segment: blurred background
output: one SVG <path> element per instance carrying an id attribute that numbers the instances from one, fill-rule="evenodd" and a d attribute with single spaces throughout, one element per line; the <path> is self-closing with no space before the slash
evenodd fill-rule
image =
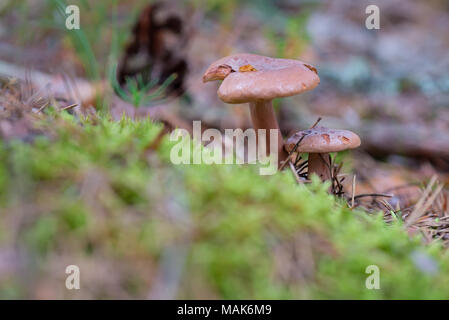
<path id="1" fill-rule="evenodd" d="M 365 26 L 367 1 L 279 1 L 186 1 L 168 2 L 149 12 L 148 1 L 114 2 L 75 1 L 81 12 L 81 29 L 69 31 L 65 28 L 65 14 L 61 11 L 62 1 L 5 1 L 2 6 L 0 58 L 3 64 L 13 63 L 18 66 L 47 73 L 87 79 L 92 83 L 110 80 L 110 73 L 119 67 L 119 76 L 134 75 L 141 71 L 133 64 L 139 64 L 137 55 L 126 53 L 140 41 L 147 41 L 151 52 L 146 62 L 140 64 L 157 70 L 151 75 L 163 82 L 172 74 L 180 74 L 169 89 L 182 97 L 173 101 L 141 101 L 141 106 L 159 106 L 155 108 L 129 108 L 126 113 L 141 115 L 152 112 L 155 118 L 162 108 L 188 124 L 194 119 L 200 119 L 209 127 L 226 128 L 250 126 L 246 109 L 222 103 L 216 96 L 217 83 L 202 84 L 201 77 L 207 65 L 221 57 L 238 52 L 248 52 L 275 57 L 295 58 L 316 65 L 322 82 L 318 88 L 307 94 L 277 101 L 276 105 L 283 133 L 287 136 L 299 128 L 309 127 L 319 115 L 324 118 L 322 125 L 352 129 L 362 135 L 364 151 L 379 159 L 389 158 L 392 163 L 416 165 L 416 159 L 432 165 L 423 168 L 448 170 L 448 127 L 449 123 L 448 94 L 449 90 L 447 40 L 444 33 L 448 26 L 447 5 L 446 1 L 432 1 L 425 3 L 414 1 L 375 1 L 381 12 L 381 30 L 368 30 Z M 103 97 L 103 101 L 96 102 L 95 107 L 108 106 L 115 117 L 120 117 L 126 105 Z M 156 21 L 154 26 L 142 26 L 143 40 L 136 40 L 132 28 L 147 18 Z M 173 25 L 157 27 L 172 18 Z"/>
<path id="2" fill-rule="evenodd" d="M 387 203 L 371 203 L 369 198 L 364 205 L 368 211 L 382 210 L 391 217 L 391 208 L 410 208 L 421 198 L 423 185 L 435 174 L 442 184 L 449 182 L 449 12 L 449 2 L 444 0 L 415 1 L 355 0 L 265 0 L 253 1 L 219 0 L 202 1 L 84 0 L 74 1 L 54 0 L 1 0 L 0 5 L 0 78 L 4 91 L 0 98 L 0 136 L 3 142 L 15 140 L 29 141 L 42 132 L 17 106 L 38 112 L 51 104 L 74 115 L 109 115 L 118 122 L 124 114 L 135 119 L 149 117 L 169 129 L 179 127 L 191 130 L 192 120 L 202 120 L 203 129 L 250 128 L 251 124 L 247 108 L 223 103 L 217 96 L 218 82 L 202 84 L 202 74 L 212 62 L 230 54 L 246 52 L 275 57 L 299 59 L 316 67 L 322 83 L 316 89 L 301 95 L 273 101 L 284 137 L 311 126 L 320 117 L 323 126 L 352 130 L 361 136 L 362 146 L 344 157 L 344 170 L 350 177 L 343 183 L 350 194 L 353 187 L 353 175 L 357 176 L 357 193 L 394 193 Z M 151 289 L 148 297 L 237 297 L 238 284 L 220 284 L 220 271 L 212 271 L 216 289 L 209 283 L 191 284 L 179 292 L 173 289 L 181 271 L 174 266 L 182 264 L 185 248 L 177 246 L 157 253 L 151 267 L 155 275 L 163 262 L 173 282 L 162 284 L 165 274 L 156 280 L 148 273 L 142 289 L 139 280 L 128 280 L 148 267 L 147 257 L 136 252 L 131 268 L 122 259 L 114 260 L 115 253 L 95 256 L 100 260 L 80 258 L 90 271 L 91 279 L 98 279 L 109 272 L 122 274 L 111 280 L 96 280 L 102 289 L 80 292 L 78 296 L 55 284 L 66 275 L 52 277 L 49 270 L 68 264 L 72 254 L 56 250 L 60 235 L 48 237 L 54 227 L 51 219 L 31 230 L 32 242 L 43 241 L 44 250 L 54 251 L 59 259 L 42 261 L 14 248 L 17 239 L 5 232 L 6 245 L 0 251 L 0 281 L 4 286 L 0 297 L 57 298 L 120 298 L 147 297 L 148 282 L 166 289 Z M 7 190 L 12 184 L 4 186 L 4 210 L 9 212 L 1 229 L 18 228 L 28 221 L 11 212 L 44 212 L 48 203 L 28 199 L 27 180 L 16 187 L 24 192 L 13 201 Z M 67 30 L 65 7 L 75 3 L 80 9 L 80 30 Z M 373 3 L 380 8 L 380 29 L 367 30 L 365 8 Z M 172 189 L 178 184 L 175 176 L 148 172 L 161 189 Z M 445 217 L 448 196 L 444 189 L 434 210 Z M 104 234 L 126 251 L 127 241 L 112 232 L 116 226 Z M 55 193 L 54 185 L 42 183 L 36 191 L 44 198 Z M 41 267 L 29 267 L 45 274 L 41 281 L 19 267 L 29 266 L 29 260 Z M 93 182 L 85 188 L 99 188 L 103 176 L 95 171 L 87 171 Z M 127 201 L 140 201 L 138 192 L 128 188 Z M 67 213 L 71 224 L 83 223 L 73 207 L 74 213 Z M 179 205 L 182 192 L 174 191 L 167 196 Z M 33 279 L 33 286 L 20 284 L 21 274 Z M 94 251 L 96 239 L 88 237 L 84 245 Z M 271 297 L 291 297 L 274 291 L 262 291 Z M 18 78 L 22 84 L 16 92 L 10 78 Z M 438 235 L 446 243 L 449 239 L 442 230 Z M 252 290 L 242 297 L 258 297 Z M 77 245 L 68 240 L 64 248 Z M 303 292 L 298 297 L 315 297 Z M 429 240 L 436 234 L 427 232 Z M 207 244 L 202 249 L 207 257 Z M 4 172 L 9 170 L 5 160 Z M 331 293 L 318 297 L 332 297 Z"/>

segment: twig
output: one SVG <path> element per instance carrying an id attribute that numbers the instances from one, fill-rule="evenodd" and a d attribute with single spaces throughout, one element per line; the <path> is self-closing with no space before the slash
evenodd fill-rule
<path id="1" fill-rule="evenodd" d="M 295 177 L 298 184 L 301 184 L 302 182 L 296 171 L 296 170 L 292 162 L 290 160 L 289 163 L 290 168 L 292 171 Z"/>
<path id="2" fill-rule="evenodd" d="M 361 194 L 354 196 L 353 197 L 354 200 L 357 199 L 364 197 L 386 197 L 390 198 L 394 196 L 390 194 L 374 193 L 369 194 L 369 193 L 367 194 Z"/>
<path id="3" fill-rule="evenodd" d="M 356 176 L 355 174 L 353 178 L 352 191 L 352 197 L 351 208 L 354 208 L 355 199 L 355 195 L 356 181 Z"/>
<path id="4" fill-rule="evenodd" d="M 310 128 L 311 129 L 315 128 L 322 119 L 322 117 L 319 117 L 316 121 Z"/>
<path id="5" fill-rule="evenodd" d="M 287 163 L 291 162 L 291 159 L 293 155 L 293 153 L 290 153 L 288 157 L 284 160 L 279 168 L 279 171 L 282 171 L 284 167 L 285 167 Z"/>
<path id="6" fill-rule="evenodd" d="M 406 222 L 405 226 L 407 227 L 414 223 L 430 206 L 443 188 L 443 184 L 439 185 L 436 189 L 431 195 L 432 188 L 436 181 L 437 178 L 435 174 L 431 179 L 423 193 L 415 208 L 409 216 Z"/>
<path id="7" fill-rule="evenodd" d="M 43 111 L 48 105 L 48 103 L 49 105 L 48 100 L 44 105 L 37 110 L 36 113 L 39 113 Z"/>
<path id="8" fill-rule="evenodd" d="M 74 103 L 76 104 L 72 104 L 61 109 L 61 111 L 64 111 L 69 110 L 79 105 L 77 104 L 79 103 Z"/>

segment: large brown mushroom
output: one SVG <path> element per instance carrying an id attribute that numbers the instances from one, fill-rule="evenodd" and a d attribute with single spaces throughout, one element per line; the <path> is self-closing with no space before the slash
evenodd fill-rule
<path id="1" fill-rule="evenodd" d="M 287 154 L 283 147 L 284 143 L 272 104 L 273 98 L 292 96 L 315 88 L 320 82 L 317 72 L 315 68 L 298 60 L 272 58 L 253 54 L 243 53 L 225 57 L 213 63 L 206 71 L 203 76 L 203 82 L 218 80 L 223 80 L 218 90 L 218 95 L 221 100 L 227 103 L 234 104 L 249 103 L 252 122 L 255 130 L 267 129 L 266 151 L 270 150 L 269 129 L 278 129 L 278 161 L 286 160 Z"/>
<path id="2" fill-rule="evenodd" d="M 299 131 L 289 138 L 285 145 L 286 152 L 308 153 L 308 176 L 314 173 L 318 175 L 322 181 L 329 180 L 331 179 L 331 164 L 329 159 L 329 153 L 336 152 L 357 148 L 362 143 L 358 135 L 348 130 L 331 129 L 323 127 L 316 127 L 311 129 Z"/>

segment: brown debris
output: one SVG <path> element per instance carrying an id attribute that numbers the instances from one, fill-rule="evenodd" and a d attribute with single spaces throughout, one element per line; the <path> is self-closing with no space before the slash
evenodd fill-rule
<path id="1" fill-rule="evenodd" d="M 140 74 L 145 82 L 155 81 L 158 85 L 162 85 L 172 74 L 177 76 L 168 86 L 166 90 L 167 95 L 179 96 L 184 93 L 185 89 L 184 81 L 188 71 L 188 64 L 185 55 L 185 49 L 188 38 L 185 29 L 185 22 L 181 16 L 175 13 L 172 13 L 167 5 L 162 3 L 156 3 L 150 5 L 144 9 L 133 28 L 133 33 L 132 38 L 127 46 L 121 63 L 118 69 L 117 77 L 120 85 L 124 86 L 128 78 L 133 78 Z"/>
<path id="2" fill-rule="evenodd" d="M 304 64 L 305 68 L 306 67 L 317 74 L 318 74 L 317 69 L 314 67 L 308 64 Z"/>
<path id="3" fill-rule="evenodd" d="M 246 65 L 240 66 L 239 68 L 239 72 L 254 72 L 258 70 L 251 65 L 252 64 L 248 64 Z"/>
<path id="4" fill-rule="evenodd" d="M 231 72 L 235 72 L 232 68 L 231 66 L 224 64 L 223 65 L 219 65 L 218 67 L 208 70 L 203 76 L 203 82 L 213 81 L 218 80 L 224 80 Z"/>

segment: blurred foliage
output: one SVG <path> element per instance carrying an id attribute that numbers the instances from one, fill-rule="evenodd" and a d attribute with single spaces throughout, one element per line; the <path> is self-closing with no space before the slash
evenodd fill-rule
<path id="1" fill-rule="evenodd" d="M 167 87 L 176 79 L 176 74 L 170 75 L 162 84 L 158 85 L 158 81 L 154 79 L 146 82 L 141 74 L 139 74 L 135 77 L 129 77 L 126 79 L 126 83 L 123 87 L 118 83 L 116 70 L 118 65 L 111 65 L 111 69 L 108 76 L 110 84 L 116 94 L 122 99 L 130 103 L 137 108 L 144 105 L 148 107 L 152 104 L 159 104 L 163 102 L 167 95 L 166 92 Z"/>
<path id="2" fill-rule="evenodd" d="M 11 2 L 0 14 L 6 13 L 6 9 L 14 10 L 19 26 L 12 31 L 15 39 L 22 44 L 30 45 L 45 41 L 44 39 L 53 37 L 57 34 L 65 48 L 74 51 L 88 78 L 97 79 L 105 75 L 108 59 L 111 55 L 117 57 L 129 36 L 130 28 L 143 7 L 149 3 L 145 0 L 129 0 L 126 4 L 128 14 L 124 16 L 119 14 L 120 10 L 125 4 L 117 0 L 109 1 L 95 1 L 77 0 L 69 2 L 65 0 L 47 0 L 34 2 L 29 1 Z M 66 32 L 65 23 L 66 14 L 64 9 L 69 4 L 78 5 L 81 12 L 81 29 Z M 39 30 L 39 32 L 29 32 L 29 30 Z"/>
<path id="3" fill-rule="evenodd" d="M 306 29 L 307 25 L 307 20 L 310 12 L 304 11 L 298 14 L 286 17 L 285 18 L 285 27 L 279 30 L 271 28 L 266 28 L 266 36 L 270 42 L 275 46 L 275 57 L 290 58 L 294 59 L 300 57 L 309 43 L 310 39 Z"/>
<path id="4" fill-rule="evenodd" d="M 3 11 L 14 10 L 19 21 L 18 28 L 12 31 L 22 45 L 40 41 L 47 37 L 60 38 L 61 42 L 65 48 L 74 52 L 84 70 L 85 75 L 91 79 L 99 79 L 105 76 L 109 57 L 117 58 L 130 34 L 131 27 L 142 8 L 150 2 L 143 0 L 131 0 L 126 3 L 126 15 L 121 14 L 125 6 L 123 2 L 117 0 L 109 1 L 97 1 L 75 0 L 69 2 L 65 0 L 44 0 L 31 5 L 29 0 L 20 2 L 10 2 Z M 304 1 L 301 5 L 301 10 L 282 10 L 276 2 L 271 0 L 253 1 L 243 3 L 233 0 L 217 0 L 207 1 L 185 0 L 184 5 L 189 6 L 196 10 L 201 10 L 207 18 L 216 21 L 223 28 L 233 31 L 236 13 L 241 14 L 246 11 L 256 15 L 267 22 L 263 29 L 268 41 L 273 45 L 275 56 L 287 58 L 296 58 L 302 54 L 310 40 L 307 30 L 307 23 L 311 8 L 317 7 L 317 3 L 313 1 Z M 78 5 L 82 13 L 81 18 L 82 29 L 65 32 L 65 22 L 66 14 L 64 9 L 69 4 Z M 39 33 L 30 33 L 29 30 L 39 30 Z"/>
<path id="5" fill-rule="evenodd" d="M 419 238 L 410 239 L 400 223 L 385 225 L 381 215 L 369 216 L 362 212 L 350 210 L 326 193 L 327 186 L 314 181 L 311 185 L 296 185 L 289 171 L 272 176 L 259 176 L 256 166 L 194 165 L 173 166 L 168 159 L 173 143 L 165 137 L 159 145 L 155 143 L 162 127 L 148 119 L 136 121 L 124 118 L 119 122 L 112 121 L 107 117 L 78 119 L 65 113 L 50 112 L 37 126 L 47 134 L 29 144 L 19 141 L 0 143 L 0 197 L 1 225 L 0 248 L 13 248 L 25 256 L 9 274 L 0 273 L 0 297 L 42 298 L 42 282 L 53 293 L 44 297 L 63 298 L 57 294 L 64 281 L 59 276 L 68 264 L 78 264 L 81 269 L 81 289 L 77 297 L 92 298 L 145 298 L 155 283 L 162 280 L 173 286 L 176 298 L 336 298 L 340 299 L 393 298 L 448 298 L 449 270 L 448 253 L 436 242 L 429 246 L 422 245 Z M 374 264 L 380 267 L 380 290 L 365 289 L 366 267 Z M 422 268 L 414 259 L 417 253 L 434 262 L 439 269 L 436 274 Z M 20 270 L 27 270 L 28 276 L 22 280 Z M 172 268 L 178 268 L 177 272 L 160 275 Z"/>

